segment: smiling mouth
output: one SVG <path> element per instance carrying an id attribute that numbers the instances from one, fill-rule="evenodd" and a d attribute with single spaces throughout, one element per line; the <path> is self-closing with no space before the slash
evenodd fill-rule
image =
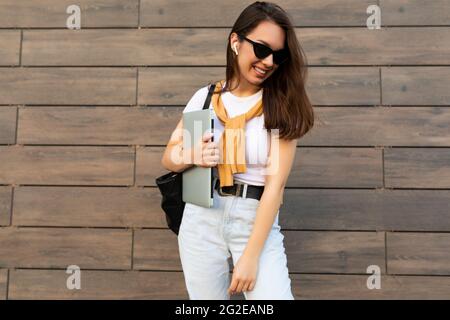
<path id="1" fill-rule="evenodd" d="M 253 68 L 257 74 L 261 76 L 265 76 L 269 71 L 270 70 L 266 70 L 256 67 L 257 66 L 253 66 Z"/>

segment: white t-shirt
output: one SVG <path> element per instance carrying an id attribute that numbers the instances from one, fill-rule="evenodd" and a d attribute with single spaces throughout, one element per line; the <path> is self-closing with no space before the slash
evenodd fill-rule
<path id="1" fill-rule="evenodd" d="M 253 118 L 246 122 L 245 132 L 246 140 L 246 165 L 247 171 L 244 173 L 235 173 L 233 176 L 235 181 L 261 186 L 265 184 L 265 170 L 269 153 L 270 143 L 270 133 L 264 127 L 264 114 Z M 221 97 L 229 117 L 233 117 L 245 113 L 257 103 L 262 98 L 263 88 L 256 93 L 250 96 L 244 97 L 239 97 L 229 92 L 222 93 Z M 183 113 L 202 109 L 208 93 L 208 85 L 197 91 L 192 97 L 184 109 Z M 223 132 L 224 128 L 222 123 L 214 113 L 214 141 L 218 142 Z M 213 167 L 213 176 L 219 177 L 217 167 Z M 211 102 L 209 108 L 213 110 L 212 101 Z M 222 159 L 226 158 L 221 154 Z"/>

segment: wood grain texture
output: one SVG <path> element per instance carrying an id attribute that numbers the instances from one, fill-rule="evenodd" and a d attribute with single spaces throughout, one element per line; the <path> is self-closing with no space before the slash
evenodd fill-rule
<path id="1" fill-rule="evenodd" d="M 16 226 L 43 226 L 80 227 L 167 227 L 164 213 L 160 206 L 161 196 L 158 190 L 153 188 L 128 188 L 86 187 L 28 187 L 16 187 L 15 192 L 14 212 L 12 224 Z"/>
<path id="2" fill-rule="evenodd" d="M 188 299 L 175 235 L 168 229 L 155 179 L 168 171 L 160 164 L 164 149 L 187 103 L 197 91 L 212 82 L 225 79 L 225 48 L 231 28 L 242 10 L 253 2 L 226 1 L 222 2 L 147 0 L 82 0 L 75 3 L 81 7 L 81 30 L 66 29 L 68 0 L 3 0 L 0 4 L 0 218 L 0 299 Z M 297 299 L 447 299 L 450 295 L 449 253 L 450 211 L 450 91 L 450 0 L 282 0 L 278 3 L 288 14 L 309 64 L 306 88 L 315 110 L 314 128 L 299 140 L 294 163 L 284 192 L 279 221 L 283 233 L 293 291 Z M 65 268 L 74 263 L 82 269 L 82 290 L 67 290 Z M 379 265 L 382 273 L 382 290 L 369 290 L 366 285 L 368 265 Z M 375 4 L 381 6 L 381 30 L 368 30 L 366 8 Z M 231 299 L 245 299 L 242 294 Z"/>
<path id="3" fill-rule="evenodd" d="M 81 15 L 81 27 L 137 27 L 138 23 L 138 0 L 79 0 L 75 3 L 71 0 L 23 0 L 19 1 L 9 0 L 2 0 L 0 4 L 0 11 L 2 14 L 2 18 L 0 22 L 0 27 L 17 28 L 66 28 L 66 20 L 71 14 L 66 13 L 67 8 L 71 5 L 75 4 L 80 7 Z"/>
<path id="4" fill-rule="evenodd" d="M 182 115 L 182 108 L 176 107 L 69 107 L 54 106 L 56 107 L 22 107 L 19 112 L 19 120 L 20 126 L 17 139 L 20 144 L 70 144 L 97 145 L 150 145 L 154 144 L 165 145 L 170 137 L 169 128 L 175 128 Z"/>
<path id="5" fill-rule="evenodd" d="M 446 27 L 426 28 L 412 27 L 410 28 L 382 28 L 378 30 L 371 30 L 367 28 L 306 28 L 296 29 L 297 38 L 305 51 L 309 64 L 318 65 L 425 65 L 450 64 L 450 29 Z"/>
<path id="6" fill-rule="evenodd" d="M 226 65 L 223 45 L 227 40 L 227 30 L 223 29 L 160 29 L 96 30 L 80 30 L 75 33 L 71 30 L 36 30 L 24 31 L 23 46 L 23 65 L 87 65 L 91 66 L 106 65 L 125 65 L 129 66 L 138 65 Z"/>
<path id="7" fill-rule="evenodd" d="M 450 148 L 390 148 L 384 151 L 385 180 L 388 187 L 401 188 L 450 188 Z"/>
<path id="8" fill-rule="evenodd" d="M 20 107 L 19 112 L 20 128 L 17 139 L 20 144 L 56 144 L 111 145 L 166 145 L 182 114 L 183 107 L 157 106 L 132 108 L 124 107 L 63 107 L 59 106 L 49 107 Z M 450 147 L 450 135 L 447 125 L 450 121 L 450 110 L 446 107 L 421 106 L 405 107 L 319 107 L 315 109 L 316 119 L 313 129 L 299 141 L 298 146 L 431 146 Z M 6 124 L 4 137 L 14 137 L 15 109 L 4 107 L 6 116 L 2 119 Z M 96 131 L 90 130 L 94 124 Z"/>
<path id="9" fill-rule="evenodd" d="M 107 271 L 86 270 L 81 272 L 81 290 L 68 290 L 66 286 L 67 275 L 64 270 L 11 270 L 9 298 L 14 300 L 23 299 L 128 299 L 144 299 L 149 300 L 158 299 L 189 299 L 185 288 L 183 274 L 179 272 Z M 369 290 L 366 285 L 368 275 L 299 274 L 290 274 L 293 292 L 296 300 L 326 299 L 377 299 L 432 299 L 447 300 L 449 293 L 450 277 L 440 276 L 398 276 L 382 275 L 380 290 Z"/>
<path id="10" fill-rule="evenodd" d="M 165 28 L 163 29 L 114 29 L 106 31 L 90 29 L 74 31 L 70 30 L 25 30 L 23 36 L 22 65 L 103 66 L 125 65 L 132 66 L 143 65 L 160 66 L 199 65 L 226 65 L 223 45 L 227 40 L 229 30 L 214 28 Z M 377 31 L 359 28 L 295 28 L 296 35 L 306 54 L 309 64 L 316 65 L 407 65 L 416 64 L 423 65 L 450 64 L 450 31 L 447 27 L 425 28 L 383 28 Z M 18 57 L 18 47 L 14 56 Z"/>
<path id="11" fill-rule="evenodd" d="M 384 273 L 384 233 L 354 232 L 294 231 L 283 231 L 289 270 L 291 272 L 299 272 L 306 273 L 310 272 L 329 273 L 357 273 L 364 272 L 369 264 L 378 264 Z M 140 230 L 135 233 L 134 261 L 133 265 L 135 269 L 144 270 L 182 270 L 177 250 L 178 244 L 175 235 L 169 230 Z"/>
<path id="12" fill-rule="evenodd" d="M 17 107 L 8 107 L 0 107 L 0 144 L 14 144 L 16 139 L 15 135 L 16 135 Z"/>
<path id="13" fill-rule="evenodd" d="M 141 105 L 186 105 L 197 90 L 208 85 L 208 83 L 224 79 L 225 75 L 225 68 L 221 67 L 190 67 L 150 68 L 139 68 L 138 97 L 138 103 Z"/>
<path id="14" fill-rule="evenodd" d="M 382 167 L 382 157 L 381 150 L 370 148 L 324 148 L 300 147 L 297 151 L 289 178 L 287 182 L 287 187 L 349 187 L 353 188 L 360 187 L 368 187 L 373 188 L 382 186 L 382 180 L 383 176 Z M 136 184 L 142 186 L 156 186 L 155 180 L 158 176 L 167 171 L 163 168 L 160 162 L 164 151 L 164 147 L 146 147 L 137 149 L 136 164 Z"/>
<path id="15" fill-rule="evenodd" d="M 413 107 L 321 107 L 315 109 L 316 119 L 313 129 L 299 140 L 298 145 L 313 146 L 418 146 L 429 146 L 450 147 L 450 132 L 447 127 L 450 122 L 450 109 L 446 107 L 415 106 Z"/>
<path id="16" fill-rule="evenodd" d="M 450 105 L 450 92 L 448 89 L 448 85 L 450 77 L 450 68 L 446 66 L 444 67 L 384 67 L 381 69 L 382 85 L 382 103 L 388 105 Z"/>
<path id="17" fill-rule="evenodd" d="M 70 105 L 85 104 L 130 105 L 135 104 L 136 88 L 136 70 L 132 68 L 0 68 L 0 104 L 66 104 Z"/>
<path id="18" fill-rule="evenodd" d="M 289 187 L 334 187 L 357 188 L 370 188 L 381 187 L 383 175 L 382 168 L 382 157 L 381 150 L 372 148 L 343 148 L 325 147 L 321 148 L 305 147 L 298 148 L 286 186 Z"/>
<path id="19" fill-rule="evenodd" d="M 245 1 L 245 2 L 234 0 L 224 2 L 214 3 L 191 1 L 186 1 L 182 3 L 186 6 L 181 10 L 177 1 L 169 2 L 162 0 L 141 0 L 141 13 L 140 20 L 142 26 L 151 27 L 183 27 L 187 26 L 204 27 L 231 27 L 242 10 L 254 1 Z M 365 25 L 367 17 L 365 8 L 374 3 L 369 0 L 304 0 L 300 1 L 292 0 L 280 0 L 275 2 L 290 14 L 292 22 L 295 26 L 347 26 L 356 25 L 360 26 Z"/>
<path id="20" fill-rule="evenodd" d="M 151 270 L 182 271 L 181 262 L 179 257 L 177 236 L 170 229 L 147 229 L 145 230 L 136 230 L 134 234 L 134 247 L 133 268 L 137 270 L 146 269 Z"/>
<path id="21" fill-rule="evenodd" d="M 347 189 L 286 189 L 284 196 L 284 202 L 280 210 L 279 222 L 283 229 L 312 230 L 327 230 L 356 231 L 360 230 L 387 231 L 393 230 L 398 231 L 450 231 L 450 220 L 448 216 L 450 209 L 450 190 L 394 190 L 385 189 L 369 190 Z"/>
<path id="22" fill-rule="evenodd" d="M 0 183 L 13 184 L 30 184 L 89 185 L 93 184 L 106 185 L 132 185 L 133 183 L 134 147 L 95 147 L 73 146 L 0 146 Z"/>
<path id="23" fill-rule="evenodd" d="M 309 76 L 307 80 L 307 90 L 314 105 L 376 105 L 380 103 L 380 95 L 379 91 L 380 87 L 379 71 L 378 68 L 362 67 L 353 68 L 351 67 L 346 68 L 342 67 L 315 67 L 309 69 Z"/>
<path id="24" fill-rule="evenodd" d="M 0 43 L 3 43 L 0 47 L 0 66 L 8 66 L 19 65 L 20 57 L 21 33 L 19 30 L 0 30 Z M 1 3 L 0 5 L 0 13 L 1 11 Z"/>
<path id="25" fill-rule="evenodd" d="M 409 274 L 432 275 L 450 275 L 450 266 L 449 268 L 450 253 L 448 249 L 450 241 L 450 234 L 446 233 L 393 233 L 387 233 L 387 243 L 388 247 L 387 256 L 387 262 L 389 273 L 394 274 Z"/>
<path id="26" fill-rule="evenodd" d="M 8 186 L 0 186 L 0 226 L 5 226 L 10 224 L 11 211 L 12 197 L 12 188 Z"/>
<path id="27" fill-rule="evenodd" d="M 383 232 L 354 232 L 308 231 L 284 231 L 284 242 L 286 250 L 289 272 L 314 273 L 365 273 L 368 265 L 376 265 L 380 267 L 382 273 L 385 273 L 385 236 Z"/>
<path id="28" fill-rule="evenodd" d="M 156 186 L 155 179 L 161 175 L 169 172 L 162 166 L 161 161 L 164 151 L 164 147 L 141 147 L 136 149 L 136 177 L 135 184 L 139 186 Z"/>
<path id="29" fill-rule="evenodd" d="M 0 249 L 0 267 L 43 268 L 66 268 L 70 265 L 76 265 L 81 268 L 100 269 L 129 269 L 131 265 L 131 230 L 97 229 L 62 228 L 52 228 L 48 229 L 38 228 L 0 228 L 0 241 L 2 245 Z"/>
<path id="30" fill-rule="evenodd" d="M 368 67 L 314 67 L 309 69 L 309 76 L 307 80 L 307 88 L 313 104 L 318 105 L 376 105 L 380 103 L 380 88 L 379 69 Z M 171 68 L 139 68 L 139 78 L 138 99 L 139 105 L 186 105 L 195 92 L 212 81 L 217 81 L 225 78 L 224 68 L 218 67 L 175 67 Z"/>
<path id="31" fill-rule="evenodd" d="M 8 270 L 4 269 L 0 269 L 0 300 L 6 300 L 7 294 L 7 286 Z"/>
<path id="32" fill-rule="evenodd" d="M 419 300 L 423 299 L 430 300 L 434 299 L 447 300 L 450 293 L 450 277 L 422 276 L 401 276 L 381 275 L 381 289 L 368 289 L 367 282 L 369 275 L 337 275 L 315 274 L 292 274 L 291 276 L 294 295 L 297 300 L 315 300 L 319 299 L 326 300 L 387 300 Z"/>
<path id="33" fill-rule="evenodd" d="M 66 283 L 68 275 L 64 270 L 15 270 L 11 271 L 9 299 L 16 300 L 30 299 L 35 300 L 55 300 L 66 299 L 77 300 L 81 299 L 94 300 L 98 299 L 119 300 L 127 299 L 138 300 L 170 300 L 189 299 L 185 286 L 183 273 L 179 272 L 148 272 L 126 271 L 108 271 L 86 270 L 81 269 L 81 290 L 71 290 L 67 289 Z"/>
<path id="34" fill-rule="evenodd" d="M 450 2 L 447 0 L 436 0 L 423 2 L 423 0 L 381 0 L 379 1 L 382 13 L 382 24 L 391 26 L 398 25 L 444 25 L 448 26 L 450 21 Z"/>

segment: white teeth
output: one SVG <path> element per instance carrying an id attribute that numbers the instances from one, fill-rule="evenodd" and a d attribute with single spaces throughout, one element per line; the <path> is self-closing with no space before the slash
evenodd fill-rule
<path id="1" fill-rule="evenodd" d="M 254 66 L 255 69 L 259 72 L 263 74 L 267 73 L 266 72 L 266 71 L 260 69 Z"/>

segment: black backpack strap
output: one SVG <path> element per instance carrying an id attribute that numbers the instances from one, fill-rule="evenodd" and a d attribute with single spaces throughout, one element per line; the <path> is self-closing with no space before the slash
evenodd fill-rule
<path id="1" fill-rule="evenodd" d="M 203 107 L 202 109 L 208 109 L 210 104 L 212 95 L 215 89 L 216 85 L 215 83 L 211 84 L 210 83 L 209 91 Z"/>

